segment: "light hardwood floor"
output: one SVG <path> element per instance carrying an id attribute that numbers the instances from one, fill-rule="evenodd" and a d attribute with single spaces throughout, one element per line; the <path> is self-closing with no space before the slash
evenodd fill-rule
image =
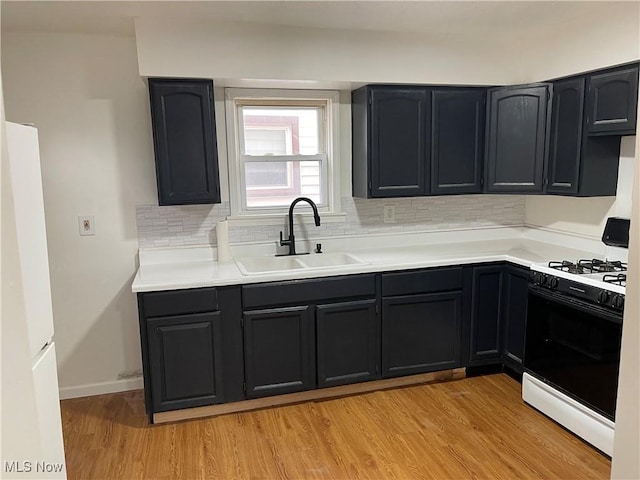
<path id="1" fill-rule="evenodd" d="M 473 478 L 496 479 L 607 479 L 610 474 L 610 460 L 522 402 L 519 383 L 503 373 L 441 383 L 401 388 L 330 400 L 293 405 L 170 424 L 148 426 L 144 411 L 142 391 L 138 391 L 62 401 L 62 410 L 68 477 L 94 479 L 201 479 L 460 479 Z"/>

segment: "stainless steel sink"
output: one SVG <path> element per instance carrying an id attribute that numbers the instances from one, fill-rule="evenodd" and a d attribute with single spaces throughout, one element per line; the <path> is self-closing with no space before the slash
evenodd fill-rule
<path id="1" fill-rule="evenodd" d="M 252 257 L 238 259 L 234 260 L 243 275 L 252 275 L 274 273 L 280 273 L 290 271 L 316 269 L 322 269 L 342 267 L 358 265 L 363 265 L 368 263 L 348 253 L 326 253 L 294 256 Z"/>

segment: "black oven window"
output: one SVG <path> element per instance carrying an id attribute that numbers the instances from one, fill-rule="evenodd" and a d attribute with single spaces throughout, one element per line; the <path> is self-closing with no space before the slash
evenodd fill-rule
<path id="1" fill-rule="evenodd" d="M 535 295 L 529 295 L 525 356 L 525 367 L 537 376 L 549 382 L 571 396 L 608 417 L 614 420 L 620 354 L 621 332 L 621 324 L 600 317 L 595 313 L 590 313 Z"/>

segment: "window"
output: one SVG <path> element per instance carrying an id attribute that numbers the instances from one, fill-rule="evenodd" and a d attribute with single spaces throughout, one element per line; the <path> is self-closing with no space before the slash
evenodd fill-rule
<path id="1" fill-rule="evenodd" d="M 336 151 L 338 92 L 331 91 L 226 89 L 231 211 L 232 215 L 249 215 L 283 213 L 297 196 L 310 197 L 324 212 L 337 210 L 339 185 L 334 160 Z"/>

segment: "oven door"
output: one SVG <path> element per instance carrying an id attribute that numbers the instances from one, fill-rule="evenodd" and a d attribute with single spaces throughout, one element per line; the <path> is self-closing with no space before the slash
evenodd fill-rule
<path id="1" fill-rule="evenodd" d="M 614 421 L 615 413 L 621 340 L 622 315 L 605 309 L 598 306 L 532 285 L 529 289 L 524 365 L 526 371 Z"/>

